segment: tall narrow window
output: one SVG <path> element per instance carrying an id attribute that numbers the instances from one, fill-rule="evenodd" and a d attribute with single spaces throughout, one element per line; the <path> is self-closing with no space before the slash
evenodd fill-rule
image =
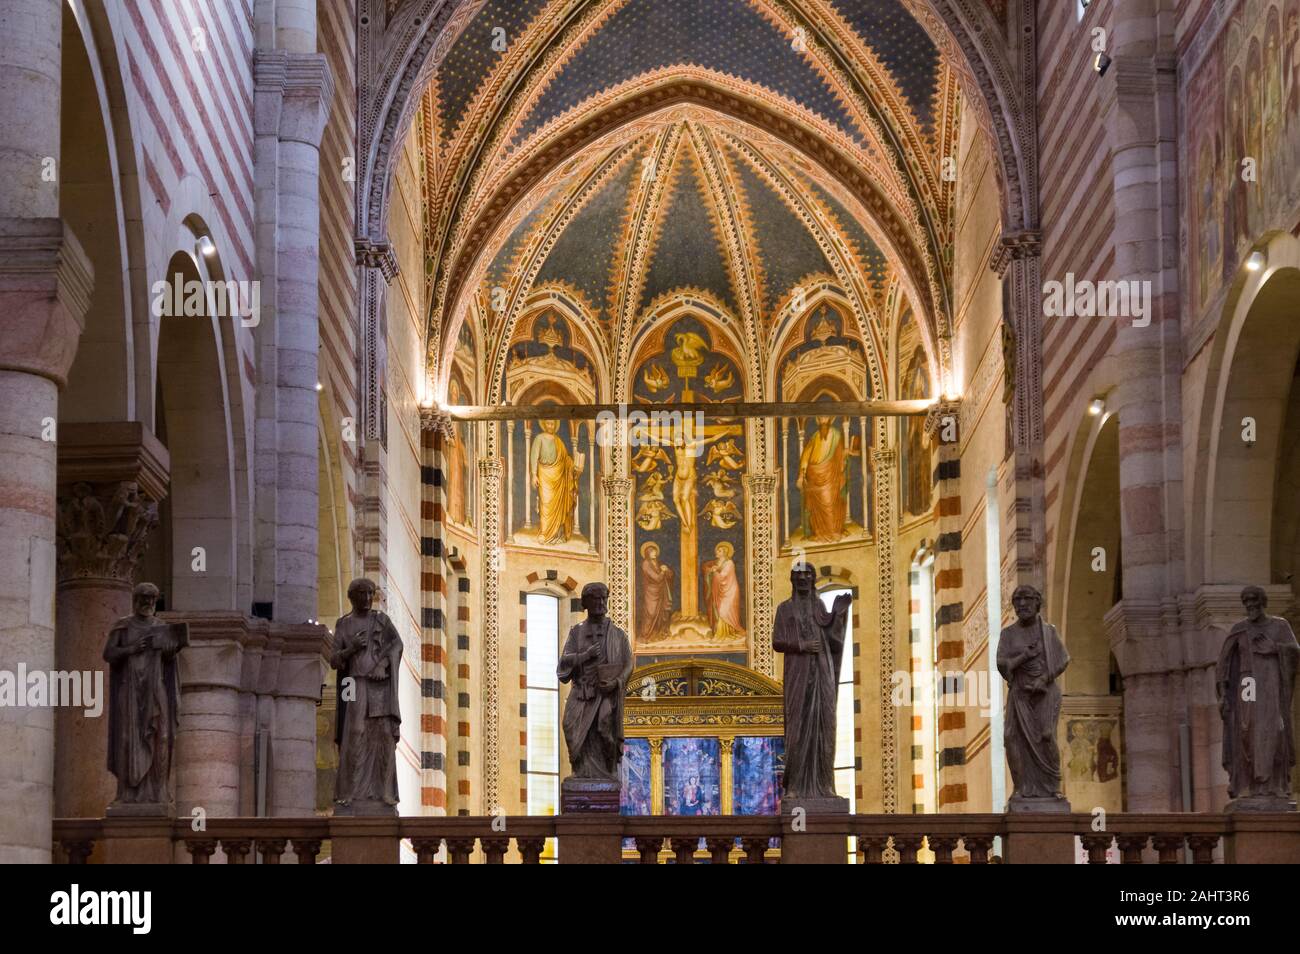
<path id="1" fill-rule="evenodd" d="M 856 812 L 856 799 L 855 772 L 856 767 L 854 686 L 853 635 L 852 608 L 846 626 L 845 639 L 838 678 L 834 772 L 836 794 L 849 800 L 849 813 Z M 824 606 L 829 610 L 839 594 L 852 594 L 848 588 L 829 588 L 819 594 Z M 850 837 L 848 848 L 850 862 L 856 861 L 856 839 Z"/>
<path id="2" fill-rule="evenodd" d="M 1003 728 L 1002 680 L 997 668 L 997 651 L 1002 622 L 1000 511 L 996 468 L 992 468 L 987 476 L 985 513 L 986 563 L 985 571 L 987 583 L 986 605 L 988 634 L 987 667 L 989 690 L 990 811 L 996 813 L 1004 811 L 1006 799 L 1006 773 Z"/>
<path id="3" fill-rule="evenodd" d="M 937 809 L 937 698 L 935 670 L 935 612 L 933 582 L 934 553 L 922 552 L 912 566 L 909 578 L 911 621 L 910 683 L 911 689 L 912 765 L 913 813 L 934 813 Z"/>
<path id="4" fill-rule="evenodd" d="M 557 674 L 559 643 L 559 598 L 543 594 L 529 594 L 526 598 L 525 630 L 527 669 L 526 688 L 527 768 L 525 779 L 527 794 L 527 814 L 532 815 L 553 815 L 557 813 L 559 801 L 559 688 Z M 554 840 L 548 840 L 543 860 L 553 860 L 555 856 Z"/>

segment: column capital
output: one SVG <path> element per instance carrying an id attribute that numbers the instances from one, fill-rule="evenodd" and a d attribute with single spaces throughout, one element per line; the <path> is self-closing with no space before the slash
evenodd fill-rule
<path id="1" fill-rule="evenodd" d="M 630 497 L 633 487 L 633 482 L 630 478 L 620 477 L 602 477 L 601 482 L 602 488 L 608 497 Z"/>
<path id="2" fill-rule="evenodd" d="M 93 283 L 93 266 L 72 231 L 58 218 L 0 218 L 0 309 L 5 315 L 3 346 L 0 350 L 0 370 L 12 370 L 43 376 L 63 387 L 72 364 L 91 299 Z"/>
<path id="3" fill-rule="evenodd" d="M 423 407 L 419 409 L 421 427 L 422 431 L 431 431 L 441 436 L 445 439 L 450 439 L 454 434 L 454 423 L 449 413 L 434 407 Z"/>
<path id="4" fill-rule="evenodd" d="M 367 237 L 360 237 L 353 240 L 357 266 L 363 268 L 377 270 L 381 273 L 386 284 L 390 284 L 399 272 L 399 266 L 396 256 L 388 242 L 375 240 Z"/>
<path id="5" fill-rule="evenodd" d="M 279 49 L 259 49 L 254 51 L 255 117 L 255 130 L 258 135 L 273 135 L 283 141 L 299 142 L 318 147 L 322 137 L 333 93 L 334 81 L 325 55 L 320 53 L 294 53 Z"/>
<path id="6" fill-rule="evenodd" d="M 961 401 L 957 399 L 945 399 L 937 402 L 927 411 L 924 426 L 926 434 L 933 439 L 947 417 L 960 422 Z"/>
<path id="7" fill-rule="evenodd" d="M 1000 277 L 1004 274 L 1011 261 L 1041 256 L 1042 244 L 1041 230 L 1031 229 L 1005 231 L 1002 235 L 990 263 L 991 269 Z"/>

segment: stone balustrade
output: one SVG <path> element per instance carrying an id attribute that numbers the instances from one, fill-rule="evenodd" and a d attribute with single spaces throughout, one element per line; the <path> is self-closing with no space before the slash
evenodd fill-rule
<path id="1" fill-rule="evenodd" d="M 1070 814 L 1047 816 L 958 814 L 942 815 L 744 816 L 425 816 L 378 818 L 209 818 L 198 832 L 190 819 L 111 818 L 54 820 L 54 841 L 69 864 L 86 863 L 98 846 L 103 861 L 169 863 L 179 856 L 204 865 L 220 850 L 227 863 L 277 864 L 289 852 L 300 863 L 396 863 L 405 842 L 420 863 L 540 863 L 548 840 L 557 839 L 559 860 L 565 863 L 847 863 L 849 838 L 855 838 L 859 861 L 866 863 L 1074 863 L 1081 855 L 1094 864 L 1106 863 L 1112 846 L 1123 863 L 1294 863 L 1300 860 L 1300 813 L 1250 814 L 1112 814 L 1100 832 L 1092 815 Z"/>

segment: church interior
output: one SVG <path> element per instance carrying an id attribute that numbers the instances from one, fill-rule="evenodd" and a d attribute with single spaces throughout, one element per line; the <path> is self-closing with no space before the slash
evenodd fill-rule
<path id="1" fill-rule="evenodd" d="M 1268 620 L 1300 617 L 1300 0 L 0 0 L 0 257 L 0 777 L 0 861 L 30 863 L 545 862 L 1253 863 L 1300 860 L 1292 657 L 1242 649 L 1240 664 L 1281 686 L 1258 710 L 1231 699 L 1244 586 L 1260 586 Z M 823 768 L 848 810 L 801 820 L 782 796 L 792 758 L 786 654 L 773 646 L 778 609 L 806 567 L 822 612 L 852 600 L 822 702 L 834 715 Z M 617 690 L 617 804 L 606 813 L 570 811 L 569 640 L 587 623 L 589 583 L 605 584 L 608 625 L 627 634 L 631 670 Z M 396 637 L 384 674 L 394 799 L 373 819 L 338 810 L 356 759 L 343 759 L 346 646 L 360 578 Z M 1005 661 L 1024 586 L 1068 654 L 1049 719 L 1029 745 Z M 161 658 L 142 746 L 116 741 L 136 723 L 116 667 Z M 1267 743 L 1275 761 L 1267 810 L 1241 810 L 1234 763 Z M 1051 810 L 1016 811 L 1023 747 L 1055 764 Z M 134 638 L 142 583 L 154 584 L 152 653 L 109 662 L 105 644 Z M 151 751 L 162 813 L 123 804 L 124 768 Z"/>

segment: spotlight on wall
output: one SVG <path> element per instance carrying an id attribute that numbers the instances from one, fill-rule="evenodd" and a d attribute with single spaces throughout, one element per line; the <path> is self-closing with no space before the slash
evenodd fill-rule
<path id="1" fill-rule="evenodd" d="M 1245 264 L 1248 271 L 1253 272 L 1258 272 L 1262 270 L 1266 264 L 1267 259 L 1263 251 L 1258 250 L 1251 253 L 1248 257 Z"/>
<path id="2" fill-rule="evenodd" d="M 1093 67 L 1099 76 L 1104 76 L 1112 61 L 1110 57 L 1105 52 L 1098 52 L 1094 60 Z"/>
<path id="3" fill-rule="evenodd" d="M 1101 415 L 1104 410 L 1105 406 L 1104 400 L 1098 398 L 1091 401 L 1088 408 L 1088 412 L 1090 415 L 1095 417 Z"/>
<path id="4" fill-rule="evenodd" d="M 323 384 L 318 381 L 315 386 L 316 391 L 319 392 L 323 391 Z"/>
<path id="5" fill-rule="evenodd" d="M 216 246 L 208 236 L 202 236 L 199 240 L 199 248 L 201 252 L 205 257 L 210 258 L 216 254 Z"/>

